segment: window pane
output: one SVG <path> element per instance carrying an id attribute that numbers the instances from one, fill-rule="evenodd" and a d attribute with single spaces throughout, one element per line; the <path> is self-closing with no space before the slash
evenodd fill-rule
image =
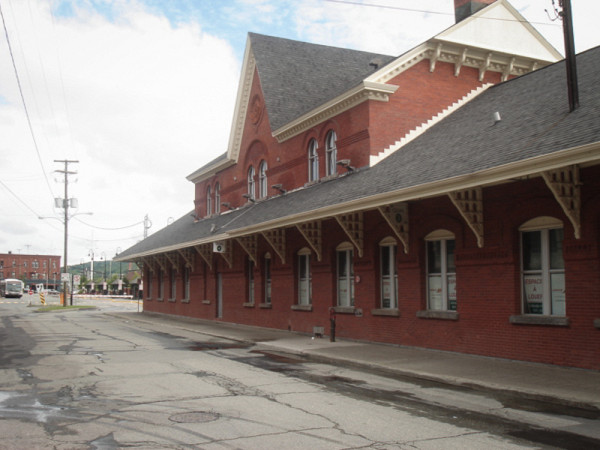
<path id="1" fill-rule="evenodd" d="M 441 273 L 441 241 L 428 241 L 427 244 L 427 252 L 428 274 Z"/>
<path id="2" fill-rule="evenodd" d="M 448 275 L 447 279 L 448 301 L 448 310 L 454 311 L 457 309 L 456 286 L 456 275 Z"/>
<path id="3" fill-rule="evenodd" d="M 390 250 L 393 248 L 389 246 L 384 246 L 379 248 L 381 248 L 381 270 L 382 276 L 389 276 L 390 274 Z"/>
<path id="4" fill-rule="evenodd" d="M 523 232 L 522 238 L 523 240 L 523 270 L 541 270 L 542 266 L 541 234 L 541 231 L 534 231 L 530 232 Z"/>
<path id="5" fill-rule="evenodd" d="M 543 278 L 541 273 L 537 274 L 529 274 L 523 276 L 523 280 L 525 299 L 525 313 L 530 314 L 543 314 Z"/>
<path id="6" fill-rule="evenodd" d="M 566 309 L 564 277 L 564 273 L 551 274 L 551 285 L 552 315 L 559 315 L 563 316 L 566 315 Z"/>
<path id="7" fill-rule="evenodd" d="M 338 274 L 340 278 L 342 277 L 346 277 L 347 275 L 347 267 L 346 258 L 347 254 L 346 251 L 339 251 L 338 254 Z"/>
<path id="8" fill-rule="evenodd" d="M 446 245 L 447 271 L 449 273 L 456 273 L 455 264 L 454 252 L 455 248 L 455 241 L 453 240 L 449 240 L 445 241 Z"/>
<path id="9" fill-rule="evenodd" d="M 562 248 L 563 238 L 563 229 L 556 229 L 552 230 L 549 230 L 549 236 L 550 258 L 550 269 L 564 269 L 564 264 Z"/>
<path id="10" fill-rule="evenodd" d="M 442 284 L 442 279 L 440 275 L 430 275 L 428 278 L 428 289 L 429 309 L 435 310 L 439 310 L 443 309 Z"/>

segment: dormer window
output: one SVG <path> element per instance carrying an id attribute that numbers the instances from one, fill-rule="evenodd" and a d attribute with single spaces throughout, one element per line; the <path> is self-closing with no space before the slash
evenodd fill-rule
<path id="1" fill-rule="evenodd" d="M 255 170 L 253 166 L 250 166 L 247 177 L 248 185 L 248 194 L 251 199 L 253 199 L 256 197 L 255 186 Z"/>
<path id="2" fill-rule="evenodd" d="M 209 216 L 211 215 L 212 211 L 212 203 L 211 190 L 210 186 L 207 187 L 206 196 L 206 215 Z"/>
<path id="3" fill-rule="evenodd" d="M 259 169 L 259 198 L 266 198 L 267 196 L 267 185 L 268 187 L 267 178 L 266 172 L 267 170 L 267 165 L 266 161 L 262 160 L 260 164 Z"/>
<path id="4" fill-rule="evenodd" d="M 317 181 L 319 178 L 319 165 L 317 149 L 318 147 L 317 141 L 315 139 L 311 139 L 309 143 L 308 152 L 308 172 L 309 170 L 308 179 L 309 182 Z"/>
<path id="5" fill-rule="evenodd" d="M 336 135 L 335 131 L 331 130 L 327 133 L 326 142 L 326 176 L 335 175 L 337 172 L 337 156 L 336 139 Z"/>

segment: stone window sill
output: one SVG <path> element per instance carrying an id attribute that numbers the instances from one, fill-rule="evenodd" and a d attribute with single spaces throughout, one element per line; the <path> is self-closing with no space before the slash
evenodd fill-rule
<path id="1" fill-rule="evenodd" d="M 208 305 L 212 304 L 211 303 L 211 301 L 209 300 L 202 300 L 202 303 Z"/>
<path id="2" fill-rule="evenodd" d="M 424 310 L 420 311 L 417 311 L 417 318 L 428 319 L 449 320 L 453 320 L 455 321 L 459 319 L 459 313 L 454 311 L 430 310 Z"/>
<path id="3" fill-rule="evenodd" d="M 374 316 L 384 316 L 399 317 L 400 315 L 399 311 L 398 309 L 386 308 L 381 308 L 377 309 L 372 309 L 370 313 Z"/>
<path id="4" fill-rule="evenodd" d="M 355 307 L 351 306 L 352 307 L 344 306 L 335 306 L 334 309 L 335 313 L 340 314 L 355 314 Z"/>
<path id="5" fill-rule="evenodd" d="M 172 298 L 171 298 L 167 300 L 169 301 L 167 302 L 175 303 L 176 301 L 176 299 Z"/>
<path id="6" fill-rule="evenodd" d="M 190 299 L 189 298 L 187 299 L 183 299 L 182 298 L 181 303 L 190 303 Z"/>
<path id="7" fill-rule="evenodd" d="M 561 316 L 535 315 L 514 315 L 509 317 L 509 323 L 517 325 L 534 325 L 557 326 L 569 326 L 569 318 Z"/>
<path id="8" fill-rule="evenodd" d="M 309 305 L 292 305 L 291 308 L 292 310 L 297 311 L 312 311 L 312 306 L 311 304 Z"/>
<path id="9" fill-rule="evenodd" d="M 164 299 L 163 298 L 159 298 L 155 300 L 158 302 L 164 302 Z"/>
<path id="10" fill-rule="evenodd" d="M 244 304 L 243 302 L 243 307 L 248 308 L 253 308 L 255 307 L 255 303 L 253 302 L 245 302 Z"/>
<path id="11" fill-rule="evenodd" d="M 260 303 L 259 306 L 259 308 L 264 309 L 270 309 L 272 308 L 272 304 L 270 303 Z"/>

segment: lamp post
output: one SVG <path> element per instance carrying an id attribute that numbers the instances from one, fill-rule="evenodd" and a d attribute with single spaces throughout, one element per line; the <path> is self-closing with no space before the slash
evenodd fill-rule
<path id="1" fill-rule="evenodd" d="M 103 287 L 102 294 L 105 295 L 106 293 L 106 256 L 104 252 L 102 252 L 101 255 L 101 260 L 104 260 L 104 264 L 103 283 Z"/>
<path id="2" fill-rule="evenodd" d="M 122 270 L 121 261 L 119 261 L 119 273 L 118 290 L 118 294 L 121 295 L 123 294 L 123 289 Z M 117 257 L 120 253 L 121 252 L 121 248 L 119 247 L 117 247 L 115 257 Z"/>

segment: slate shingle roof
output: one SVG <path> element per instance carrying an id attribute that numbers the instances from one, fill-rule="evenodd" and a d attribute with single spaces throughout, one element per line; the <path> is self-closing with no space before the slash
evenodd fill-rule
<path id="1" fill-rule="evenodd" d="M 264 96 L 272 131 L 276 130 L 304 114 L 356 86 L 375 71 L 395 59 L 391 56 L 314 44 L 252 33 L 248 33 Z M 370 66 L 371 61 L 378 61 L 379 67 Z"/>
<path id="2" fill-rule="evenodd" d="M 187 215 L 122 253 L 120 259 L 178 246 L 224 233 L 239 232 L 246 228 L 311 212 L 334 207 L 359 200 L 367 200 L 383 193 L 398 193 L 398 201 L 402 200 L 402 191 L 421 185 L 425 186 L 440 181 L 477 173 L 486 170 L 588 144 L 600 142 L 600 46 L 577 56 L 579 85 L 580 107 L 570 114 L 568 109 L 564 61 L 490 88 L 419 137 L 396 152 L 374 167 L 363 169 L 353 174 L 318 184 L 212 218 L 204 219 L 196 223 Z M 494 125 L 493 112 L 499 112 L 503 120 Z M 214 223 L 215 231 L 210 231 Z"/>

